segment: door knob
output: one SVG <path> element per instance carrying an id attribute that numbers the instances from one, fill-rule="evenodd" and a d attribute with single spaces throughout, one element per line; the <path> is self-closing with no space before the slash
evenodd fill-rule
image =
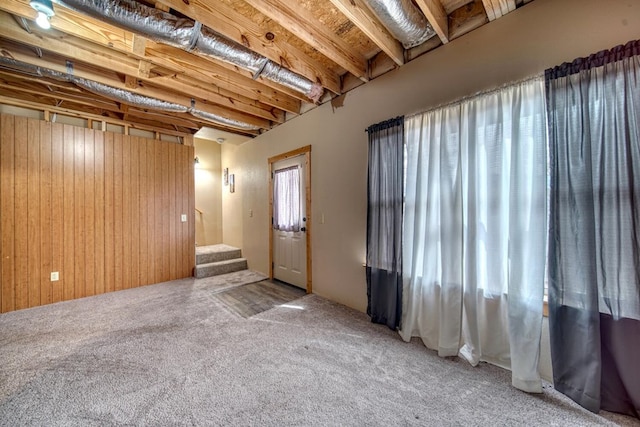
<path id="1" fill-rule="evenodd" d="M 300 231 L 305 232 L 306 232 L 306 227 L 302 227 L 300 230 Z"/>

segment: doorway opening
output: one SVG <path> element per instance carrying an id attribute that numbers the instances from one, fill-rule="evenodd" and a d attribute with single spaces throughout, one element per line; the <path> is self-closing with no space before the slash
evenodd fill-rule
<path id="1" fill-rule="evenodd" d="M 269 251 L 270 279 L 276 279 L 305 289 L 307 293 L 312 293 L 311 244 L 311 233 L 312 229 L 311 212 L 311 145 L 268 158 L 270 174 L 269 197 L 269 207 L 271 215 L 271 221 L 269 233 Z"/>

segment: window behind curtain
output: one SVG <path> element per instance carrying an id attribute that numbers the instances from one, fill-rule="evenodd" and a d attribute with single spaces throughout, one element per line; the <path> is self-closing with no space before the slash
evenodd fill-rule
<path id="1" fill-rule="evenodd" d="M 543 79 L 537 77 L 408 118 L 405 123 L 407 156 L 403 242 L 404 312 L 401 335 L 406 340 L 419 335 L 427 347 L 434 349 L 443 357 L 461 355 L 474 365 L 483 360 L 512 369 L 512 382 L 515 387 L 530 392 L 541 392 L 541 380 L 537 369 L 540 343 L 545 256 L 546 213 L 546 124 Z"/>
<path id="2" fill-rule="evenodd" d="M 301 225 L 300 190 L 300 168 L 296 166 L 275 171 L 274 176 L 273 213 L 274 224 L 273 225 L 274 229 L 285 231 L 292 231 L 296 232 L 300 231 Z"/>
<path id="3" fill-rule="evenodd" d="M 366 270 L 368 305 L 367 311 L 373 322 L 385 324 L 392 329 L 398 328 L 400 322 L 402 305 L 402 242 L 403 181 L 404 147 L 404 117 L 399 117 L 371 126 L 367 129 L 369 142 L 368 163 L 367 252 L 367 263 Z"/>

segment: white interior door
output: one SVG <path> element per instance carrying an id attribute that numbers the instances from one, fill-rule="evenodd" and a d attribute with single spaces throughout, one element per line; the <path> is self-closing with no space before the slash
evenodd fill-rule
<path id="1" fill-rule="evenodd" d="M 273 164 L 273 210 L 272 214 L 273 228 L 273 272 L 274 278 L 307 290 L 306 218 L 305 169 L 305 156 L 301 155 L 292 158 L 279 161 Z"/>

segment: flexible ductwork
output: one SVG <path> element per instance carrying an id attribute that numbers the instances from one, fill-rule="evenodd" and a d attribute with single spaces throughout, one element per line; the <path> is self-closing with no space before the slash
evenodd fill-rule
<path id="1" fill-rule="evenodd" d="M 221 125 L 249 131 L 259 130 L 260 127 L 234 120 L 188 106 L 161 100 L 104 84 L 47 68 L 33 65 L 7 57 L 0 56 L 0 68 L 21 72 L 28 75 L 70 82 L 89 91 L 132 106 L 159 111 L 174 113 L 188 113 L 197 118 Z"/>
<path id="2" fill-rule="evenodd" d="M 141 35 L 157 42 L 225 61 L 252 72 L 255 78 L 261 76 L 301 93 L 317 103 L 324 90 L 321 85 L 285 68 L 239 44 L 220 35 L 194 21 L 177 17 L 173 15 L 131 0 L 54 0 L 61 5 Z"/>
<path id="3" fill-rule="evenodd" d="M 421 44 L 436 34 L 432 27 L 419 9 L 413 4 L 411 0 L 366 0 L 370 7 L 393 36 L 402 43 L 405 49 L 411 48 Z"/>

